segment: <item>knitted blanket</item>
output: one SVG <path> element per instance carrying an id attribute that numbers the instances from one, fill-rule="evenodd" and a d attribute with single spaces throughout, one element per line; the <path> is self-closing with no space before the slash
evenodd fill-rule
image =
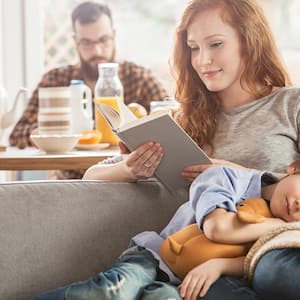
<path id="1" fill-rule="evenodd" d="M 260 258 L 267 252 L 275 249 L 290 248 L 300 248 L 300 222 L 291 222 L 293 223 L 288 223 L 264 235 L 256 241 L 249 251 L 245 259 L 244 266 L 244 273 L 245 277 L 251 280 L 253 276 L 256 266 Z"/>

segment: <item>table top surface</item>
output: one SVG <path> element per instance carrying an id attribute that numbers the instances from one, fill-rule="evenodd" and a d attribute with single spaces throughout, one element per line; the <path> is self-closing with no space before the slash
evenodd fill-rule
<path id="1" fill-rule="evenodd" d="M 119 154 L 119 147 L 108 147 L 110 148 L 95 151 L 85 150 L 75 150 L 62 154 L 47 154 L 35 148 L 18 149 L 14 147 L 9 147 L 4 151 L 0 151 L 0 170 L 57 170 L 80 169 L 86 169 L 92 165 L 97 163 L 109 157 Z"/>

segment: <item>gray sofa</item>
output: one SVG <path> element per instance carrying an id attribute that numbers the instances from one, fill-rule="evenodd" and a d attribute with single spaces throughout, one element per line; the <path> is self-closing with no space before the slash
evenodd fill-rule
<path id="1" fill-rule="evenodd" d="M 135 183 L 121 183 L 71 180 L 73 181 L 51 181 L 0 183 L 0 300 L 18 300 L 29 299 L 33 296 L 50 289 L 93 276 L 110 265 L 127 246 L 131 236 L 145 230 L 161 230 L 181 203 L 185 201 L 187 196 L 185 192 L 175 195 L 170 195 L 158 182 L 151 180 Z"/>

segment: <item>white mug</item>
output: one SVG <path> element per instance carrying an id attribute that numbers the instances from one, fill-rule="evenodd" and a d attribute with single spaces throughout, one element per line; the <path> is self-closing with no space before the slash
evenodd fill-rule
<path id="1" fill-rule="evenodd" d="M 39 88 L 38 92 L 39 98 L 38 125 L 39 130 L 39 134 L 67 134 L 71 133 L 71 107 L 70 102 L 71 96 L 69 87 L 46 87 L 44 88 Z"/>
<path id="2" fill-rule="evenodd" d="M 160 101 L 151 101 L 150 104 L 150 113 L 154 113 L 160 111 L 168 111 L 176 109 L 180 108 L 179 107 L 179 102 L 174 99 L 166 99 L 168 100 Z"/>

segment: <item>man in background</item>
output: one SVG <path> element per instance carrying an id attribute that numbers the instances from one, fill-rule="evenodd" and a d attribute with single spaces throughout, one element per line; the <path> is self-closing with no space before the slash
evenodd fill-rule
<path id="1" fill-rule="evenodd" d="M 108 6 L 93 2 L 85 2 L 78 5 L 72 12 L 72 22 L 74 33 L 74 40 L 80 61 L 78 65 L 69 65 L 51 70 L 44 75 L 34 91 L 30 100 L 22 116 L 14 128 L 9 138 L 10 145 L 20 148 L 24 148 L 32 145 L 30 138 L 30 134 L 37 126 L 38 100 L 38 88 L 43 87 L 69 86 L 72 79 L 84 80 L 93 92 L 98 76 L 98 63 L 115 62 L 115 34 L 111 12 Z M 119 63 L 119 77 L 123 85 L 124 91 L 124 103 L 137 102 L 144 106 L 149 110 L 150 101 L 159 100 L 163 100 L 167 95 L 166 91 L 150 71 L 132 62 L 124 61 Z M 56 174 L 58 179 L 69 178 L 81 178 L 83 171 L 76 170 L 74 171 L 57 171 Z"/>

